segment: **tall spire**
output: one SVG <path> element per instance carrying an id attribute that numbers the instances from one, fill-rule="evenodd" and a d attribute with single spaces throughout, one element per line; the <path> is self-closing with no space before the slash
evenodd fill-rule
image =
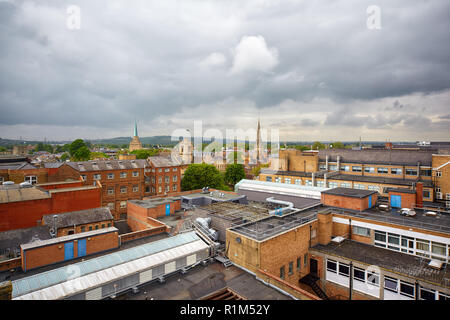
<path id="1" fill-rule="evenodd" d="M 134 136 L 137 137 L 138 135 L 137 127 L 137 123 L 135 119 L 134 132 Z"/>

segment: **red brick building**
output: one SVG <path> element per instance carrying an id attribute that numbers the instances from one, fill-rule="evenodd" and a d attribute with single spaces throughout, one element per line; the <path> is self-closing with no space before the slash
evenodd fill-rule
<path id="1" fill-rule="evenodd" d="M 0 231 L 33 227 L 39 225 L 43 215 L 48 214 L 56 214 L 64 212 L 74 211 L 101 207 L 102 203 L 102 190 L 98 184 L 87 186 L 79 186 L 79 182 L 74 182 L 72 187 L 68 187 L 51 189 L 49 183 L 43 187 L 38 186 L 4 185 L 0 186 Z M 65 186 L 61 184 L 57 186 Z"/>
<path id="2" fill-rule="evenodd" d="M 140 200 L 132 200 L 128 202 L 127 219 L 128 224 L 133 231 L 144 230 L 155 226 L 155 218 L 172 214 L 177 210 L 181 210 L 181 199 L 178 197 L 165 197 L 163 198 L 159 198 Z"/>
<path id="3" fill-rule="evenodd" d="M 99 206 L 108 207 L 116 220 L 125 218 L 127 211 L 127 201 L 133 199 L 141 199 L 146 195 L 151 195 L 149 188 L 146 188 L 146 179 L 145 170 L 149 171 L 147 161 L 140 159 L 135 160 L 108 160 L 96 161 L 68 162 L 68 165 L 75 169 L 81 176 L 86 186 L 93 185 L 97 180 L 102 188 L 102 204 Z M 147 184 L 151 182 L 148 176 Z"/>
<path id="4" fill-rule="evenodd" d="M 150 181 L 149 190 L 152 195 L 162 196 L 166 195 L 170 195 L 181 191 L 181 167 L 180 163 L 172 161 L 170 157 L 157 156 L 148 158 L 148 163 L 151 169 L 150 175 Z"/>

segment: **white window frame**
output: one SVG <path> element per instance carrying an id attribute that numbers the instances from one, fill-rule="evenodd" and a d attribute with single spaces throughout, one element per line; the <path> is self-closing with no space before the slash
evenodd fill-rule
<path id="1" fill-rule="evenodd" d="M 134 193 L 139 192 L 139 186 L 133 186 L 133 189 L 132 189 Z"/>
<path id="2" fill-rule="evenodd" d="M 127 172 L 120 172 L 120 178 L 126 178 L 127 176 Z"/>
<path id="3" fill-rule="evenodd" d="M 101 174 L 94 174 L 93 177 L 94 180 L 101 180 Z"/>
<path id="4" fill-rule="evenodd" d="M 85 181 L 87 180 L 87 176 L 85 175 L 81 175 L 82 180 Z"/>
<path id="5" fill-rule="evenodd" d="M 133 171 L 132 173 L 132 177 L 139 177 L 139 171 Z"/>
<path id="6" fill-rule="evenodd" d="M 120 208 L 126 208 L 127 206 L 127 201 L 121 201 L 120 204 Z"/>
<path id="7" fill-rule="evenodd" d="M 125 186 L 121 186 L 120 189 L 120 193 L 127 193 L 127 187 Z M 124 190 L 126 191 L 123 191 Z"/>
<path id="8" fill-rule="evenodd" d="M 24 182 L 28 182 L 32 184 L 36 184 L 38 181 L 37 176 L 35 175 L 29 175 L 24 177 Z"/>
<path id="9" fill-rule="evenodd" d="M 107 194 L 112 194 L 110 195 L 114 194 L 114 190 L 115 191 L 113 187 L 107 189 Z"/>
<path id="10" fill-rule="evenodd" d="M 114 173 L 108 173 L 107 175 L 107 179 L 111 179 L 109 180 L 114 179 Z"/>
<path id="11" fill-rule="evenodd" d="M 285 178 L 284 181 L 285 184 L 291 184 L 291 178 Z"/>

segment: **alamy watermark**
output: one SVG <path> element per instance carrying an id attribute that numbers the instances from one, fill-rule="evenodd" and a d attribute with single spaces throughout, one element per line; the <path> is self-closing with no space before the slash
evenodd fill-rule
<path id="1" fill-rule="evenodd" d="M 69 30 L 77 30 L 81 29 L 81 10 L 79 6 L 75 5 L 71 5 L 69 6 L 68 6 L 66 11 L 67 13 L 66 25 Z"/>
<path id="2" fill-rule="evenodd" d="M 369 30 L 380 30 L 381 28 L 381 9 L 379 6 L 375 5 L 371 5 L 366 9 L 366 13 L 369 14 L 368 19 L 367 17 L 366 25 Z"/>

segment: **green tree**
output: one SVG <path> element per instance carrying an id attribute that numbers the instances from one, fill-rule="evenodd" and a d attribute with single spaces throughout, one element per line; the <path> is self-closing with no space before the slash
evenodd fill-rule
<path id="1" fill-rule="evenodd" d="M 69 155 L 66 151 L 66 153 L 63 153 L 60 158 L 60 160 L 64 162 L 71 157 Z"/>
<path id="2" fill-rule="evenodd" d="M 181 187 L 183 191 L 191 190 L 200 189 L 204 187 L 208 187 L 217 189 L 221 189 L 224 185 L 223 181 L 223 177 L 217 168 L 213 165 L 206 164 L 190 164 L 186 170 L 183 178 L 181 182 Z"/>
<path id="3" fill-rule="evenodd" d="M 129 153 L 131 154 L 135 154 L 137 159 L 147 159 L 148 157 L 155 156 L 159 154 L 159 150 L 155 149 L 142 149 L 138 150 L 135 150 Z"/>
<path id="4" fill-rule="evenodd" d="M 339 142 L 334 142 L 331 144 L 333 149 L 344 149 L 345 147 L 345 145 L 341 142 L 337 141 Z"/>
<path id="5" fill-rule="evenodd" d="M 90 159 L 90 150 L 86 147 L 88 146 L 83 146 L 79 148 L 78 148 L 73 155 L 73 157 L 74 161 L 86 161 Z"/>
<path id="6" fill-rule="evenodd" d="M 231 164 L 227 166 L 224 179 L 227 184 L 234 186 L 238 182 L 243 179 L 245 179 L 245 170 L 243 165 L 241 164 Z"/>
<path id="7" fill-rule="evenodd" d="M 73 141 L 68 147 L 69 150 L 68 150 L 71 156 L 74 157 L 76 152 L 81 148 L 84 147 L 88 148 L 87 147 L 87 146 L 83 140 L 81 139 L 77 139 Z"/>
<path id="8" fill-rule="evenodd" d="M 107 158 L 107 155 L 105 153 L 99 152 L 90 152 L 90 159 L 92 160 L 98 158 Z"/>
<path id="9" fill-rule="evenodd" d="M 301 145 L 295 145 L 294 148 L 298 150 L 305 151 L 303 150 L 308 150 L 309 148 L 307 146 Z"/>
<path id="10" fill-rule="evenodd" d="M 325 149 L 325 145 L 318 141 L 316 141 L 315 143 L 314 141 L 312 148 L 313 146 L 313 150 L 316 150 Z"/>

